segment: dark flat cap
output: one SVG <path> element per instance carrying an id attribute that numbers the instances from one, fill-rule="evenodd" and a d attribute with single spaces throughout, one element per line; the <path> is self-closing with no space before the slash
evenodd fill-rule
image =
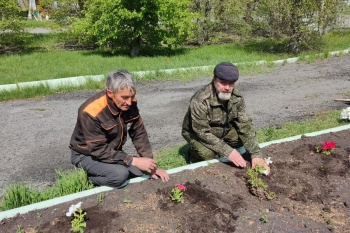
<path id="1" fill-rule="evenodd" d="M 223 80 L 234 82 L 238 80 L 239 76 L 238 68 L 234 65 L 231 63 L 226 62 L 222 62 L 215 66 L 214 71 L 214 77 L 217 77 Z"/>

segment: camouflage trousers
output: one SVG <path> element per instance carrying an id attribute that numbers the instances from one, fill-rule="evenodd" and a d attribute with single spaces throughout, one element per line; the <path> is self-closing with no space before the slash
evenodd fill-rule
<path id="1" fill-rule="evenodd" d="M 194 135 L 191 135 L 191 139 L 190 147 L 188 153 L 188 162 L 194 163 L 197 162 L 201 161 L 210 160 L 218 157 L 218 156 L 214 151 L 210 149 L 205 146 L 194 137 Z M 223 139 L 227 144 L 233 148 L 238 150 L 240 154 L 241 154 L 245 153 L 245 149 L 241 140 L 240 139 L 236 140 L 232 140 L 229 134 L 227 134 Z M 230 155 L 225 155 L 228 156 Z"/>

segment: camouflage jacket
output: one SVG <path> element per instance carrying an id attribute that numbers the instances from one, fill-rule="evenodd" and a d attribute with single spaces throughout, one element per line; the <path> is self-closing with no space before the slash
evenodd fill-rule
<path id="1" fill-rule="evenodd" d="M 206 147 L 214 151 L 220 156 L 229 156 L 233 149 L 223 139 L 229 132 L 234 137 L 241 140 L 248 153 L 254 158 L 262 157 L 252 120 L 246 111 L 243 97 L 236 88 L 234 90 L 230 99 L 227 103 L 227 106 L 221 103 L 217 96 L 213 82 L 212 82 L 195 93 L 191 99 L 189 108 L 183 122 L 182 130 L 182 134 L 190 145 L 194 137 L 193 136 Z"/>

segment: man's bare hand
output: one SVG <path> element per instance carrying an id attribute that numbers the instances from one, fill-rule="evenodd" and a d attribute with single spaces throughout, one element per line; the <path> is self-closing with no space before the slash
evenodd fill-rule
<path id="1" fill-rule="evenodd" d="M 150 174 L 151 178 L 154 179 L 158 179 L 159 176 L 163 182 L 167 181 L 169 180 L 169 176 L 167 172 L 164 170 L 155 168 Z"/>
<path id="2" fill-rule="evenodd" d="M 143 157 L 134 157 L 131 165 L 138 167 L 141 170 L 145 171 L 149 173 L 156 168 L 157 163 L 154 159 Z"/>
<path id="3" fill-rule="evenodd" d="M 256 166 L 264 168 L 267 172 L 268 170 L 268 174 L 270 174 L 270 169 L 269 167 L 264 160 L 265 159 L 259 158 L 253 158 L 252 161 L 252 168 L 253 170 Z"/>
<path id="4" fill-rule="evenodd" d="M 246 167 L 246 162 L 239 152 L 235 149 L 230 153 L 230 155 L 228 157 L 229 160 L 233 162 L 236 166 L 241 167 Z"/>

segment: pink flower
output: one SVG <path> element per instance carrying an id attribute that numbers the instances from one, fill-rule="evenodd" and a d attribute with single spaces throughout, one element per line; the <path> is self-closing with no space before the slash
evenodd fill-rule
<path id="1" fill-rule="evenodd" d="M 323 151 L 324 150 L 331 149 L 335 148 L 335 143 L 331 141 L 328 143 L 325 141 L 324 140 L 324 144 L 326 145 L 322 146 Z"/>
<path id="2" fill-rule="evenodd" d="M 183 185 L 179 184 L 175 184 L 175 187 L 179 188 L 180 190 L 185 191 L 186 189 L 187 188 Z"/>

